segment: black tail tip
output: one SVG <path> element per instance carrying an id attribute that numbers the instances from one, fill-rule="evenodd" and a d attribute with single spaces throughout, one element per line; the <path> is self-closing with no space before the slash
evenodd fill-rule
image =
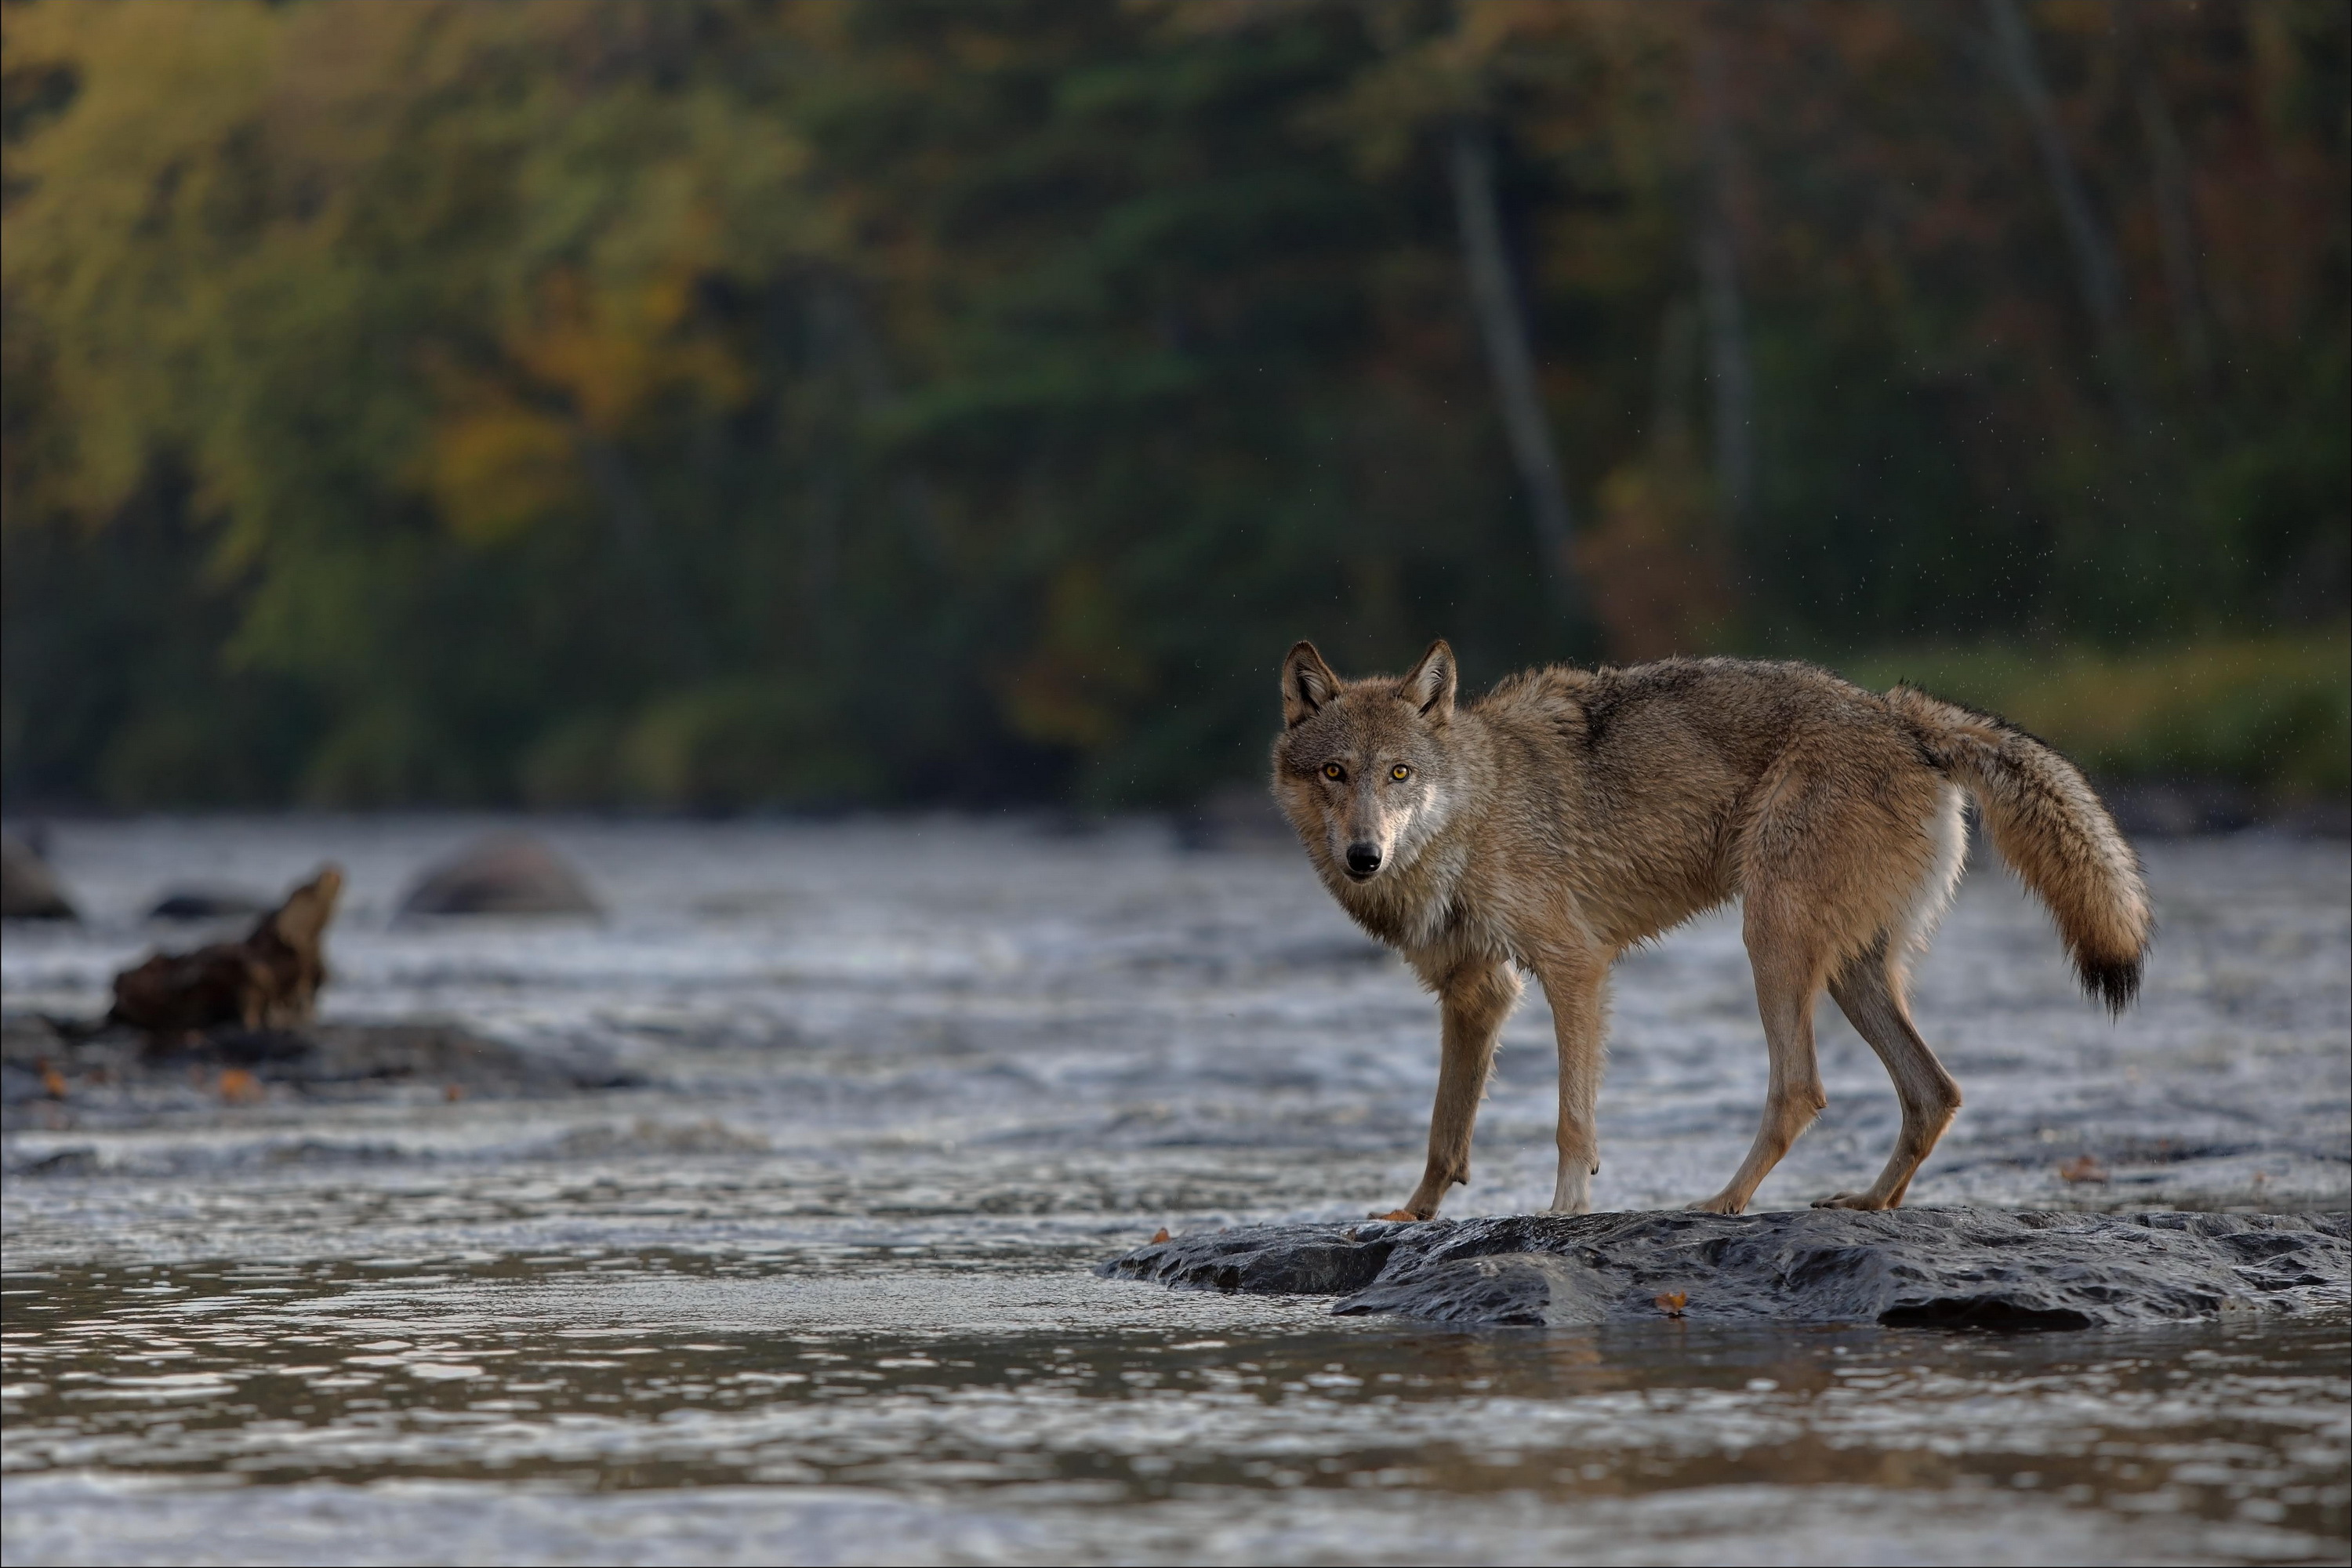
<path id="1" fill-rule="evenodd" d="M 2119 1016 L 2134 1003 L 2140 989 L 2143 965 L 2137 958 L 2118 962 L 2105 962 L 2084 959 L 2077 963 L 2084 989 L 2113 1016 Z"/>

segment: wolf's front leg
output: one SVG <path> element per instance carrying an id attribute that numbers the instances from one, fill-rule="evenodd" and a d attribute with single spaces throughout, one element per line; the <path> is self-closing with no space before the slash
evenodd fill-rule
<path id="1" fill-rule="evenodd" d="M 1600 1167 L 1594 1110 L 1604 1062 L 1603 996 L 1608 968 L 1606 960 L 1597 953 L 1580 951 L 1547 957 L 1537 968 L 1554 1016 L 1559 1067 L 1558 1169 L 1550 1212 L 1582 1215 L 1591 1211 L 1591 1181 Z"/>
<path id="2" fill-rule="evenodd" d="M 1475 959 L 1457 965 L 1436 980 L 1441 1001 L 1442 1059 L 1424 1173 L 1411 1200 L 1392 1217 L 1433 1218 L 1451 1185 L 1467 1182 L 1469 1155 L 1476 1110 L 1484 1097 L 1500 1028 L 1520 994 L 1520 983 L 1506 963 Z"/>

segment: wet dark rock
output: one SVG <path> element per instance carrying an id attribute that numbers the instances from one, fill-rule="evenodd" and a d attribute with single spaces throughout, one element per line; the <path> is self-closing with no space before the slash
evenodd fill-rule
<path id="1" fill-rule="evenodd" d="M 78 912 L 64 892 L 54 873 L 36 849 L 13 835 L 0 835 L 0 918 L 35 920 L 78 920 Z"/>
<path id="2" fill-rule="evenodd" d="M 2062 1329 L 2191 1320 L 2249 1308 L 2295 1311 L 2342 1301 L 2352 1267 L 2347 1215 L 2153 1213 L 2136 1215 L 1914 1209 L 1878 1214 L 1813 1210 L 1727 1217 L 1679 1211 L 1580 1216 L 1534 1215 L 1449 1222 L 1253 1227 L 1189 1235 L 1147 1246 L 1100 1267 L 1100 1274 L 1183 1288 L 1339 1296 L 1336 1314 L 1391 1313 L 1426 1321 L 1479 1326 L 1550 1326 L 1683 1316 L 1694 1321 L 1873 1321 L 1892 1326 Z"/>
<path id="3" fill-rule="evenodd" d="M 480 839 L 430 869 L 403 897 L 397 912 L 401 916 L 490 915 L 600 915 L 601 908 L 578 873 L 544 843 L 530 836 L 507 834 Z"/>
<path id="4" fill-rule="evenodd" d="M 536 1097 L 636 1086 L 641 1080 L 605 1061 L 528 1050 L 444 1023 L 322 1023 L 294 1029 L 246 1029 L 233 1025 L 163 1042 L 128 1027 L 95 1027 L 16 1015 L 0 1023 L 0 1128 L 47 1124 L 49 1113 L 68 1112 L 82 1125 L 136 1124 L 155 1113 L 216 1105 L 222 1099 L 221 1074 L 231 1069 L 247 1075 L 264 1099 L 278 1091 L 321 1101 L 465 1098 Z"/>
<path id="5" fill-rule="evenodd" d="M 271 907 L 265 896 L 247 890 L 223 888 L 186 888 L 169 890 L 146 912 L 149 920 L 187 921 L 256 915 Z"/>
<path id="6" fill-rule="evenodd" d="M 1246 1227 L 1192 1235 L 1145 1247 L 1097 1270 L 1107 1276 L 1136 1279 L 1181 1288 L 1270 1294 L 1340 1295 L 1370 1286 L 1389 1259 L 1392 1236 L 1405 1226 L 1369 1225 L 1354 1229 L 1328 1226 Z"/>
<path id="7" fill-rule="evenodd" d="M 11 1172 L 11 1175 L 32 1175 L 53 1176 L 90 1174 L 98 1169 L 99 1162 L 95 1151 L 84 1146 L 62 1150 L 27 1162 Z"/>

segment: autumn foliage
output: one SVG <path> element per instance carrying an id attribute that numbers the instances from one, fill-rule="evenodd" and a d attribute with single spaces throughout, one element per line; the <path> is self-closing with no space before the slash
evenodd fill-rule
<path id="1" fill-rule="evenodd" d="M 940 800 L 1171 801 L 1256 767 L 1280 650 L 1309 634 L 1349 667 L 1393 663 L 1443 632 L 1476 679 L 1529 660 L 1725 648 L 1824 655 L 1900 643 L 2145 646 L 2342 617 L 2347 553 L 2347 15 L 2341 4 L 1964 0 L 1870 4 L 721 4 L 37 2 L 0 9 L 5 61 L 5 785 L 12 801 L 628 804 L 693 807 Z M 1571 535 L 1553 560 L 1532 518 L 1465 278 L 1456 145 L 1481 137 Z"/>

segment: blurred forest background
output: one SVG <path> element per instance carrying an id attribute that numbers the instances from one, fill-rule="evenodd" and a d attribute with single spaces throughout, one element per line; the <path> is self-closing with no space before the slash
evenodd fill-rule
<path id="1" fill-rule="evenodd" d="M 701 810 L 932 803 L 1173 804 L 1261 769 L 1285 647 L 1312 636 L 1344 670 L 1400 667 L 1442 633 L 1475 682 L 1525 663 L 1721 650 L 1815 658 L 1879 683 L 1906 674 L 2037 726 L 2111 776 L 2212 775 L 2286 797 L 2346 791 L 2352 489 L 2351 9 L 2337 0 L 1910 0 L 1909 4 L 1128 3 L 31 3 L 0 6 L 5 72 L 5 795 L 11 808 L 461 803 Z"/>

